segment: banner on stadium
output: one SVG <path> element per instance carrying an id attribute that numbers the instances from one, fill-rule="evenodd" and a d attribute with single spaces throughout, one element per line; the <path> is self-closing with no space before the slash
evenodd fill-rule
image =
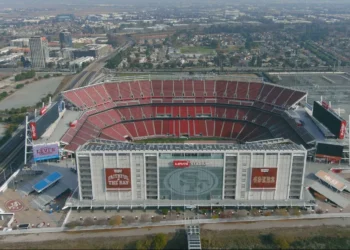
<path id="1" fill-rule="evenodd" d="M 35 162 L 44 160 L 55 159 L 59 159 L 59 147 L 58 143 L 51 143 L 49 144 L 43 144 L 33 145 L 33 150 L 34 160 Z"/>
<path id="2" fill-rule="evenodd" d="M 347 122 L 344 120 L 342 120 L 341 123 L 341 125 L 338 137 L 339 139 L 343 139 L 345 138 L 346 130 Z"/>
<path id="3" fill-rule="evenodd" d="M 127 191 L 131 190 L 131 173 L 130 168 L 106 168 L 105 170 L 106 190 L 107 191 Z"/>
<path id="4" fill-rule="evenodd" d="M 252 168 L 251 177 L 251 189 L 274 189 L 276 188 L 277 178 L 277 168 Z"/>
<path id="5" fill-rule="evenodd" d="M 31 122 L 29 123 L 32 135 L 32 140 L 36 140 L 38 139 L 37 136 L 36 122 Z"/>

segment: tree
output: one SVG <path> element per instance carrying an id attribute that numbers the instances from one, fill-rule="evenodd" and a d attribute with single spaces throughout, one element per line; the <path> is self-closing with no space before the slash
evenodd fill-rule
<path id="1" fill-rule="evenodd" d="M 55 64 L 54 62 L 49 62 L 47 65 L 47 67 L 51 69 L 54 68 Z"/>
<path id="2" fill-rule="evenodd" d="M 165 215 L 169 214 L 168 213 L 168 209 L 164 208 L 162 210 L 162 214 Z"/>
<path id="3" fill-rule="evenodd" d="M 272 235 L 272 242 L 280 249 L 287 249 L 289 248 L 289 244 L 285 238 L 283 236 L 279 235 Z"/>
<path id="4" fill-rule="evenodd" d="M 114 216 L 113 215 L 110 219 L 109 224 L 113 226 L 120 225 L 122 222 L 122 217 L 118 215 Z"/>
<path id="5" fill-rule="evenodd" d="M 167 244 L 168 240 L 168 239 L 167 235 L 166 235 L 162 233 L 155 235 L 152 242 L 151 247 L 151 248 L 156 250 L 160 250 L 164 249 Z"/>

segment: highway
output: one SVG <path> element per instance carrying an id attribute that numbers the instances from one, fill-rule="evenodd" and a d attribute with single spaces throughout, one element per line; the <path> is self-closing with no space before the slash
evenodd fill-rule
<path id="1" fill-rule="evenodd" d="M 0 186 L 4 183 L 9 176 L 23 165 L 24 161 L 25 133 L 25 122 L 23 122 L 12 136 L 12 138 L 5 143 L 0 149 Z M 106 61 L 114 56 L 121 51 L 126 49 L 132 45 L 132 41 L 129 42 L 115 50 L 107 56 L 99 59 L 93 62 L 84 69 L 84 70 L 79 73 L 65 86 L 64 90 L 69 90 L 74 88 L 79 87 L 87 86 L 94 77 L 98 75 L 99 71 L 104 67 Z M 52 101 L 58 101 L 61 95 L 56 95 L 58 96 L 54 96 Z M 33 114 L 29 114 L 29 120 L 33 118 Z"/>

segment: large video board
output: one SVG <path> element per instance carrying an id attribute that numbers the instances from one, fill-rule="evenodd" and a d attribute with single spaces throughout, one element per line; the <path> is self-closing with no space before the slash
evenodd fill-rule
<path id="1" fill-rule="evenodd" d="M 330 132 L 334 134 L 337 138 L 342 139 L 344 139 L 346 131 L 346 121 L 333 112 L 330 108 L 324 101 L 321 105 L 321 103 L 315 101 L 314 103 L 313 110 L 313 116 L 326 127 L 328 128 Z"/>

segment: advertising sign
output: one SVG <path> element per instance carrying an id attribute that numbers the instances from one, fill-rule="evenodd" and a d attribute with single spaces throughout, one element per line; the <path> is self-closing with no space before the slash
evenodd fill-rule
<path id="1" fill-rule="evenodd" d="M 59 159 L 59 148 L 58 143 L 52 143 L 50 144 L 43 144 L 33 145 L 33 150 L 34 160 L 35 162 L 44 160 L 55 159 Z"/>
<path id="2" fill-rule="evenodd" d="M 344 119 L 341 123 L 341 125 L 339 133 L 339 139 L 344 139 L 346 132 L 346 126 L 347 124 L 345 120 Z"/>
<path id="3" fill-rule="evenodd" d="M 43 106 L 45 107 L 41 108 L 39 113 L 40 115 L 44 115 L 45 114 L 47 110 L 47 106 Z"/>
<path id="4" fill-rule="evenodd" d="M 130 168 L 106 168 L 105 170 L 106 190 L 109 191 L 126 191 L 131 190 L 131 173 Z"/>
<path id="5" fill-rule="evenodd" d="M 277 176 L 277 168 L 252 168 L 251 179 L 251 189 L 274 189 L 276 188 Z"/>
<path id="6" fill-rule="evenodd" d="M 30 126 L 32 134 L 32 138 L 33 140 L 37 140 L 38 139 L 37 135 L 36 122 L 30 122 Z"/>
<path id="7" fill-rule="evenodd" d="M 176 168 L 185 168 L 190 167 L 191 163 L 190 165 L 190 161 L 186 160 L 174 160 L 173 162 L 173 166 Z"/>

